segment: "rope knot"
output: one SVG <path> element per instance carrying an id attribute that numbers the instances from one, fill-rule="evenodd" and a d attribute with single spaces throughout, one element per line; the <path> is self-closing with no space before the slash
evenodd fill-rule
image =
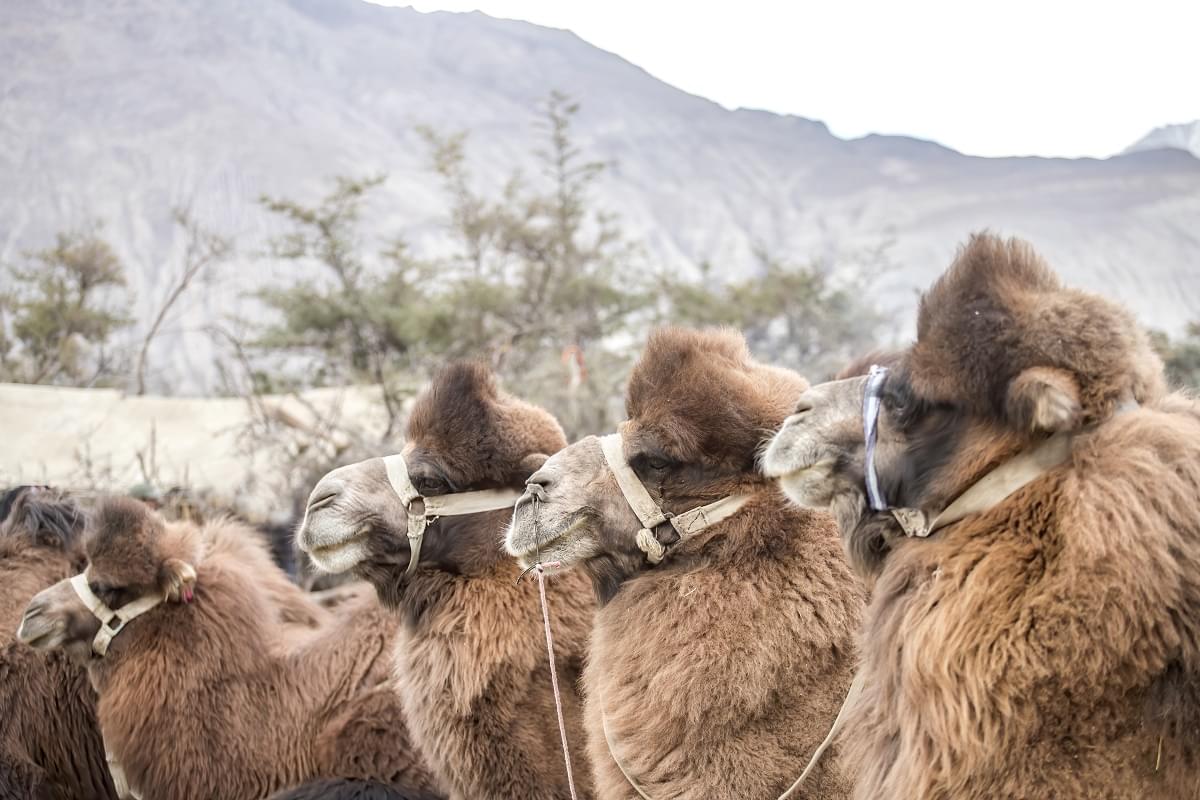
<path id="1" fill-rule="evenodd" d="M 663 560 L 666 550 L 665 546 L 657 540 L 652 531 L 643 527 L 638 532 L 636 536 L 636 541 L 638 546 L 644 553 L 651 564 L 658 564 Z"/>

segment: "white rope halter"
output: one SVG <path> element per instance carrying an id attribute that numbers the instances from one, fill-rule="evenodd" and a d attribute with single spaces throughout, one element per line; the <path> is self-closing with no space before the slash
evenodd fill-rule
<path id="1" fill-rule="evenodd" d="M 411 481 L 403 453 L 382 458 L 390 484 L 405 507 L 407 516 L 408 536 L 410 547 L 410 559 L 405 575 L 410 575 L 417 570 L 423 539 L 427 526 L 442 516 L 459 516 L 513 507 L 523 492 L 512 489 L 498 489 L 474 491 L 428 497 L 422 496 Z"/>
<path id="2" fill-rule="evenodd" d="M 104 656 L 113 638 L 121 632 L 130 621 L 152 609 L 164 601 L 165 597 L 161 595 L 146 595 L 130 602 L 115 610 L 108 607 L 90 588 L 88 580 L 89 570 L 83 572 L 70 578 L 70 584 L 81 601 L 101 624 L 92 643 L 92 650 L 99 658 Z"/>
<path id="3" fill-rule="evenodd" d="M 652 565 L 662 561 L 666 553 L 666 548 L 654 535 L 655 528 L 667 522 L 677 531 L 681 542 L 720 522 L 736 513 L 750 500 L 750 495 L 732 495 L 678 515 L 667 514 L 652 498 L 625 458 L 621 433 L 604 436 L 599 439 L 603 453 L 627 502 L 643 526 L 637 533 L 637 544 Z"/>

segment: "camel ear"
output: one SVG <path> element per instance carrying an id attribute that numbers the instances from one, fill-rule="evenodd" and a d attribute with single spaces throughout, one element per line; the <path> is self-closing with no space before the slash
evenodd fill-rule
<path id="1" fill-rule="evenodd" d="M 163 562 L 159 572 L 159 583 L 165 599 L 172 602 L 191 602 L 197 578 L 196 570 L 192 565 L 180 559 L 170 558 Z"/>
<path id="2" fill-rule="evenodd" d="M 1044 367 L 1033 367 L 1023 371 L 1009 384 L 1006 400 L 1006 415 L 1011 425 L 1024 431 L 1053 433 L 1073 429 L 1079 424 L 1082 411 L 1079 384 L 1071 373 L 1061 369 Z"/>
<path id="3" fill-rule="evenodd" d="M 522 481 L 526 477 L 530 476 L 543 466 L 545 462 L 549 459 L 549 455 L 540 453 L 533 453 L 525 456 L 520 463 L 520 468 L 523 473 L 521 477 Z"/>

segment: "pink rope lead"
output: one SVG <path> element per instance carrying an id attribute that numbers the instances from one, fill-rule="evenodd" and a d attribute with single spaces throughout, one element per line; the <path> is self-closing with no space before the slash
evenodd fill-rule
<path id="1" fill-rule="evenodd" d="M 539 590 L 550 669 L 558 722 L 571 798 L 577 800 L 574 782 L 563 710 L 556 669 L 556 665 L 547 598 L 545 589 L 544 566 L 555 567 L 561 566 L 560 562 L 549 562 L 544 565 L 540 562 L 534 565 L 538 580 Z"/>

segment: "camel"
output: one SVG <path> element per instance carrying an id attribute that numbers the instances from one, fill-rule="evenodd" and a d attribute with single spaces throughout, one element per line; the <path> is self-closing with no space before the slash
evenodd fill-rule
<path id="1" fill-rule="evenodd" d="M 85 672 L 60 653 L 40 653 L 12 639 L 25 605 L 38 590 L 79 571 L 86 562 L 81 543 L 84 515 L 73 501 L 49 487 L 19 487 L 8 492 L 0 502 L 4 520 L 0 527 L 0 710 L 0 797 L 75 798 L 114 800 L 117 796 L 110 778 L 95 713 L 95 697 Z"/>
<path id="2" fill-rule="evenodd" d="M 455 363 L 441 369 L 415 403 L 407 427 L 407 444 L 401 456 L 371 459 L 333 470 L 315 485 L 298 539 L 301 546 L 323 570 L 352 573 L 373 583 L 384 604 L 396 612 L 395 666 L 399 693 L 414 742 L 451 798 L 569 798 L 570 794 L 557 726 L 541 617 L 535 593 L 514 581 L 518 573 L 500 546 L 513 501 L 529 475 L 551 454 L 565 445 L 563 430 L 548 412 L 501 391 L 489 369 L 477 363 Z M 587 583 L 569 578 L 546 585 L 553 606 L 558 674 L 561 678 L 569 742 L 582 743 L 581 700 L 576 686 L 593 614 Z M 496 510 L 442 517 L 428 524 L 415 558 L 409 544 L 410 512 L 421 512 L 414 506 L 490 490 L 509 491 Z M 389 470 L 403 469 L 407 481 L 427 499 L 404 505 L 389 478 Z M 576 749 L 574 776 L 582 797 L 589 795 L 587 775 Z"/>
<path id="3" fill-rule="evenodd" d="M 814 387 L 803 395 L 765 454 L 764 468 L 799 505 L 831 507 L 852 562 L 875 583 L 864 626 L 863 693 L 849 711 L 844 740 L 848 757 L 861 767 L 857 798 L 1176 798 L 1200 796 L 1200 405 L 1193 398 L 1166 392 L 1161 363 L 1129 313 L 1105 299 L 1066 287 L 1028 244 L 984 234 L 974 236 L 920 302 L 916 342 L 883 370 Z"/>
<path id="4" fill-rule="evenodd" d="M 99 503 L 86 544 L 87 571 L 39 592 L 29 603 L 17 634 L 20 640 L 42 651 L 62 651 L 85 667 L 98 696 L 97 717 L 108 748 L 124 770 L 131 789 L 142 797 L 254 799 L 314 777 L 364 778 L 420 790 L 432 788 L 431 779 L 409 744 L 402 714 L 391 686 L 384 680 L 389 643 L 382 609 L 357 611 L 347 623 L 287 653 L 269 645 L 280 636 L 270 593 L 260 587 L 262 565 L 245 561 L 247 532 L 228 520 L 216 520 L 203 527 L 167 524 L 144 504 L 125 498 L 109 498 Z M 100 624 L 106 607 L 117 611 L 119 619 Z"/>
<path id="5" fill-rule="evenodd" d="M 588 574 L 599 602 L 584 678 L 589 753 L 600 798 L 777 798 L 793 784 L 830 729 L 851 683 L 857 653 L 854 638 L 866 596 L 841 552 L 834 522 L 826 514 L 792 507 L 756 469 L 756 454 L 764 438 L 784 420 L 807 385 L 800 375 L 753 361 L 739 332 L 667 329 L 653 333 L 630 377 L 626 397 L 628 419 L 611 438 L 588 437 L 553 455 L 529 480 L 527 493 L 518 503 L 505 546 L 524 566 L 545 562 L 547 571 Z M 848 796 L 850 781 L 835 748 L 822 757 L 793 797 L 834 798 Z"/>

